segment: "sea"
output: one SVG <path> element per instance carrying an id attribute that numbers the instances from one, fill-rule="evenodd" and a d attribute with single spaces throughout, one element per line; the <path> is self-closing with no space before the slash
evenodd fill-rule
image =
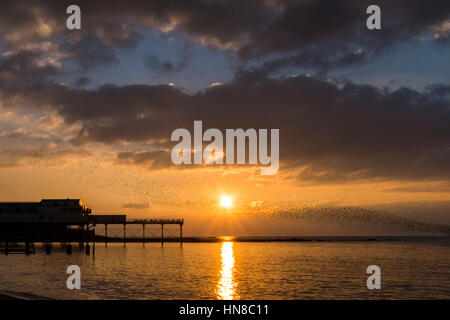
<path id="1" fill-rule="evenodd" d="M 95 253 L 92 247 L 89 256 L 75 244 L 71 255 L 58 245 L 54 245 L 51 254 L 47 255 L 43 247 L 36 245 L 36 253 L 30 255 L 20 254 L 0 254 L 0 293 L 27 299 L 121 299 L 203 299 L 212 300 L 265 299 L 293 300 L 298 299 L 450 299 L 450 237 L 399 238 L 379 239 L 321 238 L 291 241 L 272 241 L 261 239 L 255 241 L 239 239 L 208 242 L 162 243 L 95 243 Z M 367 285 L 369 275 L 367 268 L 373 265 L 380 267 L 380 289 L 369 289 Z M 67 273 L 68 266 L 78 266 L 80 271 L 80 289 L 69 289 L 67 285 L 68 278 L 73 274 Z"/>

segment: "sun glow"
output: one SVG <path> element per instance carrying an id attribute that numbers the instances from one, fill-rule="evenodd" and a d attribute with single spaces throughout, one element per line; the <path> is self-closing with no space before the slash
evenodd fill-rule
<path id="1" fill-rule="evenodd" d="M 222 195 L 220 199 L 220 205 L 223 207 L 227 208 L 231 208 L 233 203 L 233 201 L 231 197 L 226 195 Z"/>

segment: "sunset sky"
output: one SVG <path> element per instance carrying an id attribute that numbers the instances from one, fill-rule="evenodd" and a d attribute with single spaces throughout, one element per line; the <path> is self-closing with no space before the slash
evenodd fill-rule
<path id="1" fill-rule="evenodd" d="M 81 198 L 97 213 L 122 213 L 132 217 L 185 217 L 187 235 L 289 235 L 390 233 L 402 224 L 390 214 L 441 224 L 450 224 L 450 1 L 375 1 L 381 8 L 382 30 L 367 30 L 366 25 L 366 7 L 374 1 L 276 0 L 254 1 L 77 1 L 82 13 L 82 30 L 67 30 L 66 9 L 73 1 L 17 1 L 0 3 L 0 201 L 38 201 L 43 198 Z M 257 166 L 215 166 L 197 165 L 178 167 L 170 161 L 171 132 L 179 127 L 193 131 L 193 120 L 202 120 L 204 128 L 280 129 L 280 170 L 274 176 L 262 176 Z M 385 212 L 390 217 L 380 226 L 359 228 L 351 224 L 371 221 Z M 225 194 L 232 202 L 231 206 L 220 205 Z"/>

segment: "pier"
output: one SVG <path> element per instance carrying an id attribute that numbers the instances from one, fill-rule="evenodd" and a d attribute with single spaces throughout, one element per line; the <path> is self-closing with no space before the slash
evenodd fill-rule
<path id="1" fill-rule="evenodd" d="M 95 242 L 102 242 L 106 245 L 110 242 L 123 242 L 124 246 L 128 242 L 159 242 L 163 245 L 166 241 L 183 243 L 183 229 L 184 219 L 127 219 L 127 215 L 92 215 L 90 209 L 85 206 L 83 201 L 79 199 L 55 199 L 32 203 L 28 202 L 22 203 L 0 203 L 0 251 L 7 255 L 11 253 L 21 253 L 30 254 L 35 252 L 35 243 L 42 243 L 47 254 L 51 253 L 54 243 L 60 243 L 67 254 L 71 254 L 73 248 L 72 243 L 78 243 L 79 248 L 89 255 L 92 247 L 92 253 L 95 254 Z M 101 235 L 97 233 L 99 225 L 104 228 Z M 168 226 L 176 226 L 175 235 L 173 230 L 167 229 Z"/>
<path id="2" fill-rule="evenodd" d="M 89 240 L 92 242 L 103 242 L 106 246 L 108 242 L 121 242 L 125 243 L 130 242 L 141 242 L 144 244 L 147 242 L 173 242 L 175 241 L 181 243 L 183 242 L 183 229 L 184 219 L 153 219 L 125 220 L 121 222 L 116 221 L 112 221 L 107 217 L 95 216 L 95 220 L 88 223 L 85 227 L 88 231 Z M 169 225 L 177 226 L 176 235 L 173 230 L 168 230 L 164 227 L 171 226 Z M 103 228 L 102 232 L 97 233 L 99 225 Z M 110 226 L 117 226 L 116 230 L 111 230 Z M 138 227 L 133 229 L 129 228 L 129 226 Z"/>

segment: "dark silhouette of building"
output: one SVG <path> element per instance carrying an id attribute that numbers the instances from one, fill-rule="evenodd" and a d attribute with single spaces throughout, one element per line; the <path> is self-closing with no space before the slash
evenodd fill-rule
<path id="1" fill-rule="evenodd" d="M 78 241 L 85 236 L 82 227 L 89 223 L 89 216 L 91 213 L 91 209 L 87 208 L 83 201 L 79 199 L 44 199 L 39 202 L 4 202 L 0 203 L 0 241 L 19 242 L 17 241 L 47 242 L 60 241 L 58 242 L 73 241 Z M 72 228 L 78 226 L 80 228 Z"/>

